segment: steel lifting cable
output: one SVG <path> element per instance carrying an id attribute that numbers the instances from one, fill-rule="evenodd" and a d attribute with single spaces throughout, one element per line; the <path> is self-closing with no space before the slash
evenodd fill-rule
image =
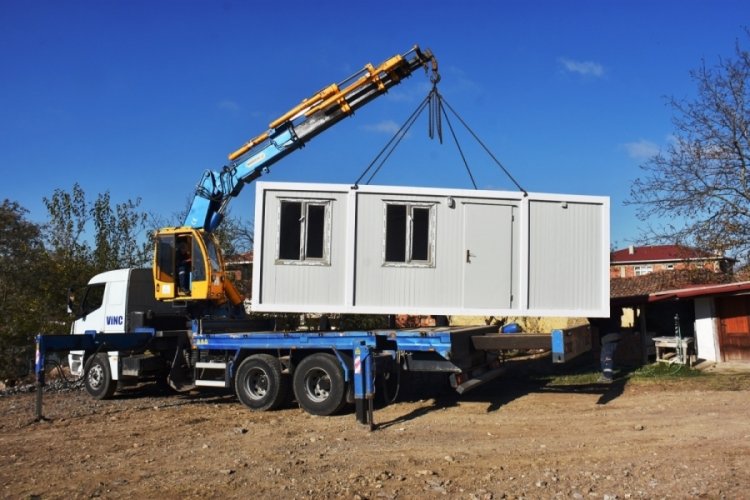
<path id="1" fill-rule="evenodd" d="M 442 117 L 445 117 L 450 131 L 471 181 L 474 189 L 478 189 L 475 180 L 446 111 L 446 106 L 505 174 L 524 195 L 528 197 L 528 192 L 521 186 L 505 167 L 450 105 L 437 90 L 437 82 L 433 82 L 433 87 L 426 98 L 419 104 L 417 108 L 378 154 L 354 183 L 353 188 L 357 188 L 360 182 L 382 156 L 378 166 L 364 183 L 369 184 L 377 174 L 419 116 L 423 111 L 425 107 L 429 107 L 428 135 L 432 140 L 436 134 L 441 144 L 443 143 L 442 134 Z"/>
<path id="2" fill-rule="evenodd" d="M 468 174 L 473 186 L 475 190 L 478 189 L 473 175 L 471 171 L 463 151 L 454 130 L 449 118 L 442 104 L 442 98 L 438 93 L 439 103 L 440 101 L 439 109 L 442 113 L 445 119 L 460 155 Z"/>
<path id="3" fill-rule="evenodd" d="M 435 83 L 428 97 L 430 101 L 429 106 L 430 106 L 428 128 L 428 135 L 430 139 L 434 139 L 436 131 L 441 145 L 443 143 L 442 130 L 441 110 L 442 106 L 440 102 L 440 96 Z"/>
<path id="4" fill-rule="evenodd" d="M 373 160 L 357 179 L 353 186 L 356 190 L 360 182 L 380 158 L 388 151 L 387 153 L 371 176 L 367 180 L 366 184 L 368 184 L 378 172 L 395 148 L 400 142 L 405 134 L 427 105 L 430 99 L 431 93 L 419 104 L 417 108 L 377 155 Z"/>
<path id="5" fill-rule="evenodd" d="M 440 97 L 441 101 L 458 119 L 466 129 L 482 147 L 493 160 L 506 175 L 525 196 L 528 196 L 528 192 L 523 188 L 488 148 L 459 115 L 441 95 Z"/>

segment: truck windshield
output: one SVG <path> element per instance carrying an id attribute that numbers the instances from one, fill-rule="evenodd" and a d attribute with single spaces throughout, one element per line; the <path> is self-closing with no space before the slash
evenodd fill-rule
<path id="1" fill-rule="evenodd" d="M 212 270 L 217 272 L 221 270 L 221 267 L 219 261 L 219 253 L 217 248 L 213 240 L 213 238 L 205 234 L 202 234 L 205 246 L 207 250 L 208 257 Z"/>

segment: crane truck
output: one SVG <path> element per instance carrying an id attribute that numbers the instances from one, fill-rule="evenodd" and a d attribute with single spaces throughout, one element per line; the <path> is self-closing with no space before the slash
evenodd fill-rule
<path id="1" fill-rule="evenodd" d="M 158 229 L 152 269 L 120 269 L 99 274 L 89 281 L 69 335 L 38 335 L 37 340 L 37 418 L 41 418 L 46 355 L 54 351 L 69 351 L 71 373 L 83 377 L 85 390 L 97 400 L 111 397 L 119 385 L 147 380 L 164 381 L 179 391 L 203 387 L 233 389 L 241 403 L 253 410 L 274 410 L 293 397 L 302 409 L 316 415 L 331 415 L 353 401 L 358 422 L 371 425 L 376 379 L 396 381 L 403 372 L 443 372 L 460 393 L 502 374 L 498 353 L 507 348 L 551 348 L 555 362 L 564 362 L 589 348 L 586 328 L 553 331 L 551 335 L 508 336 L 498 333 L 498 326 L 450 327 L 349 331 L 276 331 L 271 325 L 245 318 L 227 318 L 227 310 L 243 301 L 227 276 L 214 231 L 220 225 L 230 201 L 239 194 L 243 186 L 264 174 L 275 163 L 423 67 L 430 72 L 433 85 L 440 80 L 436 57 L 416 46 L 407 53 L 390 58 L 376 67 L 368 64 L 361 71 L 312 95 L 271 123 L 268 129 L 229 155 L 229 163 L 219 171 L 204 171 L 183 225 Z"/>

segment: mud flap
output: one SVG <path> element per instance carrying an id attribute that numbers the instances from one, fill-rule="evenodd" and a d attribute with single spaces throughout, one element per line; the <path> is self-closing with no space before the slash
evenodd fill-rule
<path id="1" fill-rule="evenodd" d="M 175 355 L 171 364 L 169 373 L 167 377 L 167 384 L 173 389 L 178 392 L 183 392 L 191 390 L 195 388 L 191 372 L 189 360 L 190 351 L 180 346 L 175 351 Z"/>

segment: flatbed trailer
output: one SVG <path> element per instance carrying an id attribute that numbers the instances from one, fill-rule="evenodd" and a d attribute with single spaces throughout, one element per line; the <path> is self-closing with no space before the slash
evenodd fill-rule
<path id="1" fill-rule="evenodd" d="M 559 330 L 540 335 L 498 333 L 498 326 L 478 326 L 346 331 L 211 331 L 207 333 L 201 321 L 195 321 L 191 331 L 158 331 L 152 328 L 140 328 L 131 333 L 106 334 L 91 332 L 81 335 L 38 335 L 37 340 L 36 367 L 37 382 L 36 417 L 42 420 L 42 395 L 46 355 L 53 351 L 84 350 L 87 363 L 84 375 L 88 389 L 109 375 L 105 353 L 116 351 L 121 362 L 120 379 L 128 375 L 137 376 L 148 359 L 147 354 L 162 352 L 172 359 L 168 375 L 184 389 L 207 387 L 233 389 L 242 403 L 255 411 L 277 409 L 293 394 L 298 404 L 307 412 L 318 415 L 331 415 L 348 403 L 354 403 L 357 422 L 373 427 L 373 405 L 378 377 L 386 381 L 411 372 L 444 373 L 458 393 L 463 393 L 502 374 L 502 352 L 511 349 L 551 349 L 554 362 L 564 362 L 591 348 L 588 327 Z"/>

